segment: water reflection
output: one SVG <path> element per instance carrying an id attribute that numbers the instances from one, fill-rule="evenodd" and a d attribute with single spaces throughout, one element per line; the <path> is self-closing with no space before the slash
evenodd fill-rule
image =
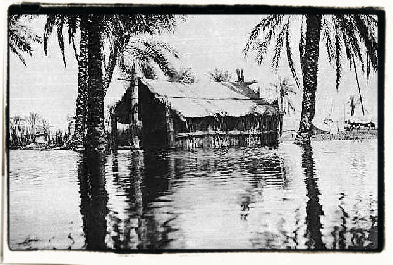
<path id="1" fill-rule="evenodd" d="M 156 198 L 167 192 L 169 187 L 169 179 L 174 176 L 174 159 L 166 159 L 165 155 L 154 153 L 145 153 L 140 151 L 136 151 L 125 154 L 120 158 L 121 166 L 119 166 L 119 156 L 117 152 L 113 152 L 107 159 L 111 162 L 111 175 L 109 189 L 114 188 L 116 192 L 108 213 L 108 231 L 103 231 L 108 234 L 106 241 L 107 248 L 119 250 L 142 249 L 157 249 L 164 248 L 169 241 L 167 234 L 176 230 L 169 225 L 177 215 L 173 215 L 161 224 L 155 219 L 154 209 L 150 205 L 151 202 L 157 202 Z M 85 165 L 93 167 L 97 164 Z"/>
<path id="2" fill-rule="evenodd" d="M 370 154 L 376 153 L 371 144 L 344 142 L 337 143 L 329 142 L 331 146 L 314 144 L 306 146 L 283 144 L 277 149 L 247 148 L 235 148 L 215 150 L 198 150 L 194 152 L 172 151 L 116 151 L 101 156 L 68 152 L 17 151 L 11 154 L 10 199 L 10 229 L 11 245 L 16 249 L 75 249 L 128 251 L 146 249 L 249 249 L 253 248 L 270 249 L 373 249 L 377 247 L 378 234 L 376 162 L 370 158 Z M 332 170 L 338 164 L 342 165 L 341 170 Z M 38 219 L 34 212 L 42 212 Z M 66 198 L 59 201 L 56 196 Z"/>
<path id="3" fill-rule="evenodd" d="M 106 216 L 108 212 L 107 204 L 108 198 L 108 194 L 105 187 L 105 156 L 98 154 L 82 154 L 78 167 L 78 176 L 80 191 L 79 189 L 81 202 L 80 205 L 80 210 L 83 222 L 83 229 L 85 236 L 85 248 L 89 250 L 102 250 L 106 249 L 106 245 L 105 241 L 107 225 L 106 220 Z"/>
<path id="4" fill-rule="evenodd" d="M 141 185 L 142 183 L 143 158 L 142 153 L 136 152 L 131 154 L 128 167 L 128 174 L 126 174 L 125 178 L 119 177 L 120 174 L 118 166 L 118 155 L 115 151 L 112 155 L 112 167 L 113 181 L 118 190 L 122 190 L 126 198 L 125 217 L 123 220 L 117 216 L 117 212 L 112 210 L 110 214 L 111 229 L 110 234 L 110 238 L 112 242 L 112 248 L 120 250 L 123 249 L 135 249 L 139 247 L 139 242 L 143 239 L 143 235 L 145 223 L 143 219 L 143 198 Z"/>
<path id="5" fill-rule="evenodd" d="M 309 248 L 321 250 L 326 248 L 326 247 L 322 240 L 322 232 L 321 215 L 325 215 L 319 200 L 320 192 L 318 186 L 318 180 L 315 174 L 315 165 L 312 148 L 310 144 L 303 144 L 302 147 L 302 166 L 304 170 L 306 188 L 307 192 L 306 195 L 308 199 L 306 207 L 306 217 L 307 231 L 306 235 L 308 240 L 306 244 Z"/>

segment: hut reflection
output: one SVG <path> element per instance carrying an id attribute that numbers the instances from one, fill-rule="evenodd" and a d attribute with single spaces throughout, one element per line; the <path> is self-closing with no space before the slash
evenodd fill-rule
<path id="1" fill-rule="evenodd" d="M 322 239 L 322 231 L 321 233 L 322 226 L 320 217 L 324 214 L 322 207 L 319 201 L 320 192 L 318 186 L 318 182 L 314 170 L 315 163 L 314 161 L 312 148 L 310 144 L 303 144 L 302 147 L 302 166 L 304 171 L 306 188 L 307 192 L 306 195 L 308 199 L 306 207 L 306 234 L 307 240 L 306 244 L 308 248 L 317 249 L 325 249 L 326 247 Z"/>
<path id="2" fill-rule="evenodd" d="M 80 208 L 83 224 L 83 229 L 85 237 L 85 248 L 89 250 L 102 250 L 106 249 L 105 239 L 107 232 L 106 216 L 108 212 L 107 204 L 108 196 L 105 186 L 105 156 L 100 154 L 84 153 L 81 156 L 78 166 L 78 174 L 80 198 L 81 198 Z"/>

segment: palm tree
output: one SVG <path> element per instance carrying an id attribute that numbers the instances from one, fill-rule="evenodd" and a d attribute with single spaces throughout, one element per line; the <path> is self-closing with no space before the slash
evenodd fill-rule
<path id="1" fill-rule="evenodd" d="M 16 116 L 10 117 L 9 122 L 9 140 L 10 146 L 14 147 L 18 147 L 22 145 L 23 138 L 23 134 L 21 129 L 21 122 L 22 118 L 18 115 L 14 115 Z"/>
<path id="2" fill-rule="evenodd" d="M 295 108 L 290 96 L 296 94 L 296 92 L 294 89 L 294 85 L 290 83 L 289 78 L 287 77 L 283 78 L 279 77 L 278 82 L 274 83 L 271 83 L 271 86 L 275 88 L 276 93 L 279 95 L 280 109 L 284 114 L 289 114 L 291 110 L 292 111 L 295 111 Z"/>
<path id="3" fill-rule="evenodd" d="M 342 69 L 344 58 L 350 62 L 350 69 L 354 69 L 359 90 L 358 76 L 357 67 L 360 63 L 362 72 L 366 72 L 368 78 L 371 70 L 376 70 L 378 65 L 377 48 L 377 26 L 378 22 L 375 16 L 370 15 L 354 14 L 320 15 L 322 14 L 288 15 L 275 14 L 263 18 L 252 30 L 244 50 L 245 54 L 255 51 L 255 56 L 257 63 L 261 64 L 266 57 L 268 48 L 275 39 L 274 52 L 272 60 L 272 67 L 277 70 L 282 52 L 285 48 L 289 67 L 298 87 L 301 88 L 301 84 L 296 72 L 291 43 L 291 34 L 296 31 L 292 27 L 300 23 L 300 38 L 298 47 L 300 54 L 300 64 L 303 78 L 302 82 L 303 94 L 301 118 L 297 137 L 297 141 L 309 141 L 312 130 L 312 123 L 315 113 L 315 95 L 317 88 L 317 80 L 320 44 L 321 39 L 323 40 L 327 51 L 329 61 L 336 69 L 336 87 L 338 91 L 341 79 Z"/>
<path id="4" fill-rule="evenodd" d="M 39 123 L 40 117 L 38 113 L 30 112 L 28 118 L 27 116 L 27 121 L 29 125 L 30 129 L 30 135 L 32 142 L 35 142 L 35 136 L 37 127 Z"/>
<path id="5" fill-rule="evenodd" d="M 58 42 L 62 55 L 64 64 L 66 68 L 65 48 L 63 32 L 63 28 L 67 28 L 68 38 L 69 45 L 72 45 L 76 59 L 78 63 L 78 90 L 76 102 L 75 121 L 75 132 L 73 136 L 75 146 L 79 146 L 83 144 L 83 140 L 85 136 L 85 128 L 87 113 L 87 89 L 88 85 L 87 72 L 87 15 L 55 15 L 48 15 L 44 31 L 44 51 L 47 56 L 47 42 L 54 29 L 56 28 Z M 79 52 L 76 44 L 78 29 L 79 31 Z"/>
<path id="6" fill-rule="evenodd" d="M 231 77 L 231 74 L 226 69 L 225 71 L 222 69 L 216 68 L 211 72 L 209 72 L 210 79 L 214 81 L 215 82 L 226 82 L 230 81 Z"/>
<path id="7" fill-rule="evenodd" d="M 26 15 L 13 15 L 9 17 L 8 37 L 9 47 L 10 51 L 16 55 L 26 67 L 26 62 L 23 54 L 27 54 L 32 57 L 33 48 L 32 46 L 34 42 L 41 43 L 41 38 L 36 34 L 28 27 L 26 26 L 24 22 L 27 22 L 32 18 Z"/>
<path id="8" fill-rule="evenodd" d="M 129 41 L 131 37 L 140 34 L 150 34 L 150 35 L 173 30 L 177 21 L 177 17 L 173 15 L 143 15 L 139 14 L 131 15 L 104 15 L 91 14 L 83 16 L 81 15 L 73 16 L 57 15 L 49 16 L 45 27 L 44 46 L 46 51 L 46 42 L 54 27 L 57 27 L 57 35 L 65 66 L 63 27 L 68 26 L 69 42 L 75 47 L 75 34 L 79 28 L 81 36 L 78 59 L 79 57 L 78 73 L 78 89 L 76 130 L 79 137 L 86 135 L 85 148 L 92 150 L 103 150 L 105 145 L 104 130 L 104 98 L 120 55 Z M 109 53 L 104 49 L 109 45 Z M 73 49 L 77 52 L 77 47 Z"/>
<path id="9" fill-rule="evenodd" d="M 41 123 L 40 125 L 42 129 L 42 131 L 44 134 L 46 139 L 48 139 L 50 135 L 50 128 L 51 126 L 49 122 L 43 118 L 42 118 L 40 122 Z"/>

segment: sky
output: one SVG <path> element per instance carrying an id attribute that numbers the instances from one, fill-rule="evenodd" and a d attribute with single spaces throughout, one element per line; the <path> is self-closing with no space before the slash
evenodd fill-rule
<path id="1" fill-rule="evenodd" d="M 280 77 L 288 77 L 293 80 L 287 65 L 287 58 L 283 52 L 278 72 L 274 71 L 270 66 L 272 52 L 268 50 L 266 62 L 259 66 L 251 56 L 245 57 L 242 52 L 250 32 L 262 17 L 258 15 L 194 15 L 187 17 L 186 21 L 179 24 L 174 33 L 165 34 L 159 37 L 174 47 L 180 53 L 180 58 L 176 65 L 186 68 L 190 67 L 195 74 L 198 80 L 208 79 L 208 72 L 217 67 L 230 71 L 235 78 L 235 68 L 243 68 L 246 80 L 257 80 L 262 89 L 267 89 Z M 16 56 L 10 53 L 10 116 L 17 115 L 27 115 L 31 112 L 36 112 L 49 121 L 53 128 L 65 129 L 67 122 L 67 115 L 74 115 L 77 92 L 77 67 L 72 48 L 66 44 L 67 67 L 64 66 L 56 38 L 52 36 L 49 41 L 48 48 L 48 55 L 45 56 L 42 43 L 35 45 L 35 50 L 32 57 L 26 57 L 27 66 L 23 65 Z M 349 95 L 358 94 L 354 72 L 349 70 L 348 65 L 344 65 L 343 77 L 339 92 L 335 87 L 335 70 L 327 61 L 326 52 L 321 43 L 315 123 L 320 124 L 325 117 L 329 116 L 336 120 L 344 116 L 344 105 L 349 99 Z M 368 81 L 363 75 L 359 77 L 367 115 L 376 122 L 377 118 L 377 75 L 372 73 Z M 118 79 L 119 75 L 115 73 L 106 97 L 106 105 L 112 104 L 117 101 L 124 91 L 124 86 Z M 36 33 L 42 35 L 46 17 L 40 16 L 29 24 Z M 296 108 L 300 114 L 302 93 L 299 91 L 293 98 Z M 292 44 L 295 58 L 299 58 L 297 51 L 296 34 L 298 29 L 294 27 Z M 297 72 L 301 77 L 300 65 L 297 59 L 294 64 Z"/>

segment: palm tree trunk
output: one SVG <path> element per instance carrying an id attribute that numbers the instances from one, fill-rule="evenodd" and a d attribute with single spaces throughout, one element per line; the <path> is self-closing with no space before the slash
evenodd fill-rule
<path id="1" fill-rule="evenodd" d="M 318 14 L 306 15 L 306 36 L 305 53 L 303 59 L 301 57 L 303 77 L 303 96 L 301 118 L 297 137 L 297 141 L 303 142 L 307 142 L 310 140 L 312 129 L 312 121 L 315 115 L 315 95 L 317 87 L 318 64 L 319 56 L 319 46 L 321 27 L 321 15 Z"/>
<path id="2" fill-rule="evenodd" d="M 86 132 L 87 108 L 88 82 L 88 32 L 87 23 L 88 23 L 86 15 L 82 15 L 80 25 L 81 36 L 80 43 L 80 52 L 78 60 L 78 93 L 76 101 L 76 110 L 75 127 L 75 131 L 74 135 L 75 145 L 79 146 L 84 144 Z"/>
<path id="3" fill-rule="evenodd" d="M 89 15 L 88 24 L 88 91 L 87 126 L 87 132 L 85 148 L 89 151 L 105 151 L 105 141 L 106 143 L 104 128 L 104 100 L 105 96 L 104 73 L 104 47 L 103 24 L 103 15 Z"/>

